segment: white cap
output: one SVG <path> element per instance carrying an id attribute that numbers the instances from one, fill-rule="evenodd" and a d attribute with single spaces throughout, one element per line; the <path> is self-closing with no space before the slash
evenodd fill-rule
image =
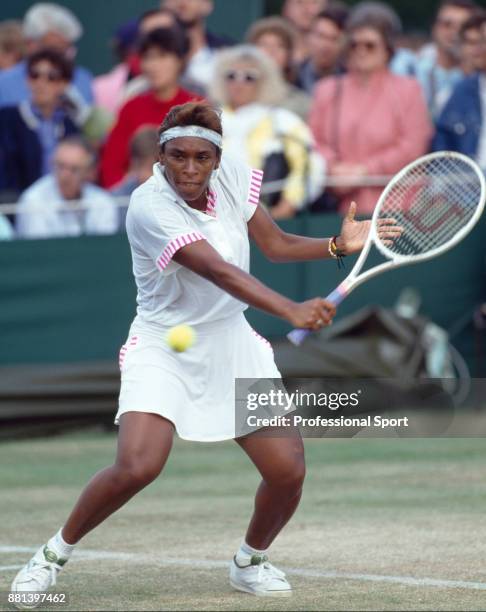
<path id="1" fill-rule="evenodd" d="M 24 17 L 23 24 L 23 29 L 24 35 L 27 39 L 38 40 L 49 32 L 57 32 L 72 43 L 76 42 L 83 34 L 83 29 L 81 24 L 77 17 L 68 9 L 55 3 L 42 2 L 34 5 L 28 10 Z"/>

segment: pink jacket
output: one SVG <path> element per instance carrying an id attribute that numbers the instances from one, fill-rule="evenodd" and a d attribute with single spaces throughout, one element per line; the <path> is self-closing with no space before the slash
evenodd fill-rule
<path id="1" fill-rule="evenodd" d="M 392 175 L 404 166 L 428 151 L 433 131 L 427 108 L 420 85 L 415 79 L 394 75 L 386 69 L 375 74 L 368 83 L 364 84 L 353 74 L 326 78 L 320 81 L 315 90 L 309 121 L 319 150 L 328 163 L 339 162 L 365 164 L 369 175 Z M 357 202 L 359 214 L 371 214 L 383 188 L 365 187 L 356 189 L 344 197 L 340 205 L 341 212 L 345 212 L 353 199 Z"/>
<path id="2" fill-rule="evenodd" d="M 93 82 L 93 90 L 96 105 L 114 114 L 116 114 L 123 101 L 123 96 L 126 85 L 129 72 L 129 68 L 126 64 L 120 63 L 112 69 L 109 73 L 96 77 Z"/>

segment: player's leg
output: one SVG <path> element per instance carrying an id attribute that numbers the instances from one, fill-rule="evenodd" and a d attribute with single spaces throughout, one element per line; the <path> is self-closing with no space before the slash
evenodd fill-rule
<path id="1" fill-rule="evenodd" d="M 305 459 L 303 443 L 298 429 L 291 429 L 277 433 L 273 433 L 267 438 L 261 431 L 237 441 L 253 462 L 262 476 L 262 481 L 256 493 L 254 513 L 251 519 L 245 539 L 248 545 L 258 550 L 266 550 L 294 513 L 300 501 L 305 474 Z"/>
<path id="2" fill-rule="evenodd" d="M 88 484 L 82 493 L 62 530 L 63 539 L 70 544 L 75 544 L 86 534 L 123 505 L 135 494 L 153 481 L 160 473 L 169 455 L 172 445 L 174 428 L 171 422 L 155 414 L 133 412 L 123 413 L 120 419 L 117 454 L 115 463 L 97 473 Z"/>
<path id="3" fill-rule="evenodd" d="M 57 574 L 69 558 L 77 542 L 86 534 L 123 505 L 135 494 L 155 479 L 163 468 L 171 449 L 174 431 L 172 423 L 155 414 L 135 412 L 126 412 L 120 418 L 117 454 L 115 463 L 95 474 L 81 494 L 64 527 L 44 545 L 37 552 L 29 562 L 16 576 L 11 587 L 11 591 L 45 591 L 56 582 Z"/>
<path id="4" fill-rule="evenodd" d="M 245 539 L 236 555 L 232 564 L 230 577 L 231 583 L 235 588 L 258 595 L 284 596 L 291 594 L 291 588 L 282 573 L 266 561 L 266 553 L 269 546 L 294 513 L 300 501 L 305 473 L 304 447 L 298 429 L 278 433 L 275 429 L 268 437 L 261 432 L 236 440 L 253 462 L 262 476 L 262 481 L 257 491 L 254 510 Z"/>

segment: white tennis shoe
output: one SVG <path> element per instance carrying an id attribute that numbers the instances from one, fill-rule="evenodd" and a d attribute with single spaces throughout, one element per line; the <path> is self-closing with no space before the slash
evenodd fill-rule
<path id="1" fill-rule="evenodd" d="M 46 593 L 48 589 L 56 584 L 57 575 L 67 561 L 67 559 L 59 558 L 47 545 L 43 545 L 35 554 L 27 564 L 18 572 L 13 581 L 10 589 L 12 593 Z M 20 609 L 31 609 L 37 607 L 38 604 L 30 604 L 22 603 L 15 606 Z"/>
<path id="2" fill-rule="evenodd" d="M 230 585 L 237 590 L 258 596 L 281 597 L 288 597 L 292 595 L 292 589 L 285 577 L 284 571 L 279 570 L 269 563 L 266 556 L 258 555 L 253 555 L 248 565 L 239 565 L 235 556 L 231 564 L 230 571 Z"/>

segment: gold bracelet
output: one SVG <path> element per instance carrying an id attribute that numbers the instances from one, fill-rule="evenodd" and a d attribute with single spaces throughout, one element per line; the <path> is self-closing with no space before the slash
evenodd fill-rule
<path id="1" fill-rule="evenodd" d="M 338 268 L 344 268 L 344 262 L 341 260 L 345 257 L 345 253 L 339 249 L 338 250 L 337 243 L 337 236 L 333 236 L 329 241 L 328 245 L 328 249 L 329 253 L 332 258 L 337 259 Z"/>
<path id="2" fill-rule="evenodd" d="M 336 259 L 338 258 L 337 251 L 335 243 L 335 237 L 332 237 L 328 242 L 328 251 L 331 257 Z"/>

